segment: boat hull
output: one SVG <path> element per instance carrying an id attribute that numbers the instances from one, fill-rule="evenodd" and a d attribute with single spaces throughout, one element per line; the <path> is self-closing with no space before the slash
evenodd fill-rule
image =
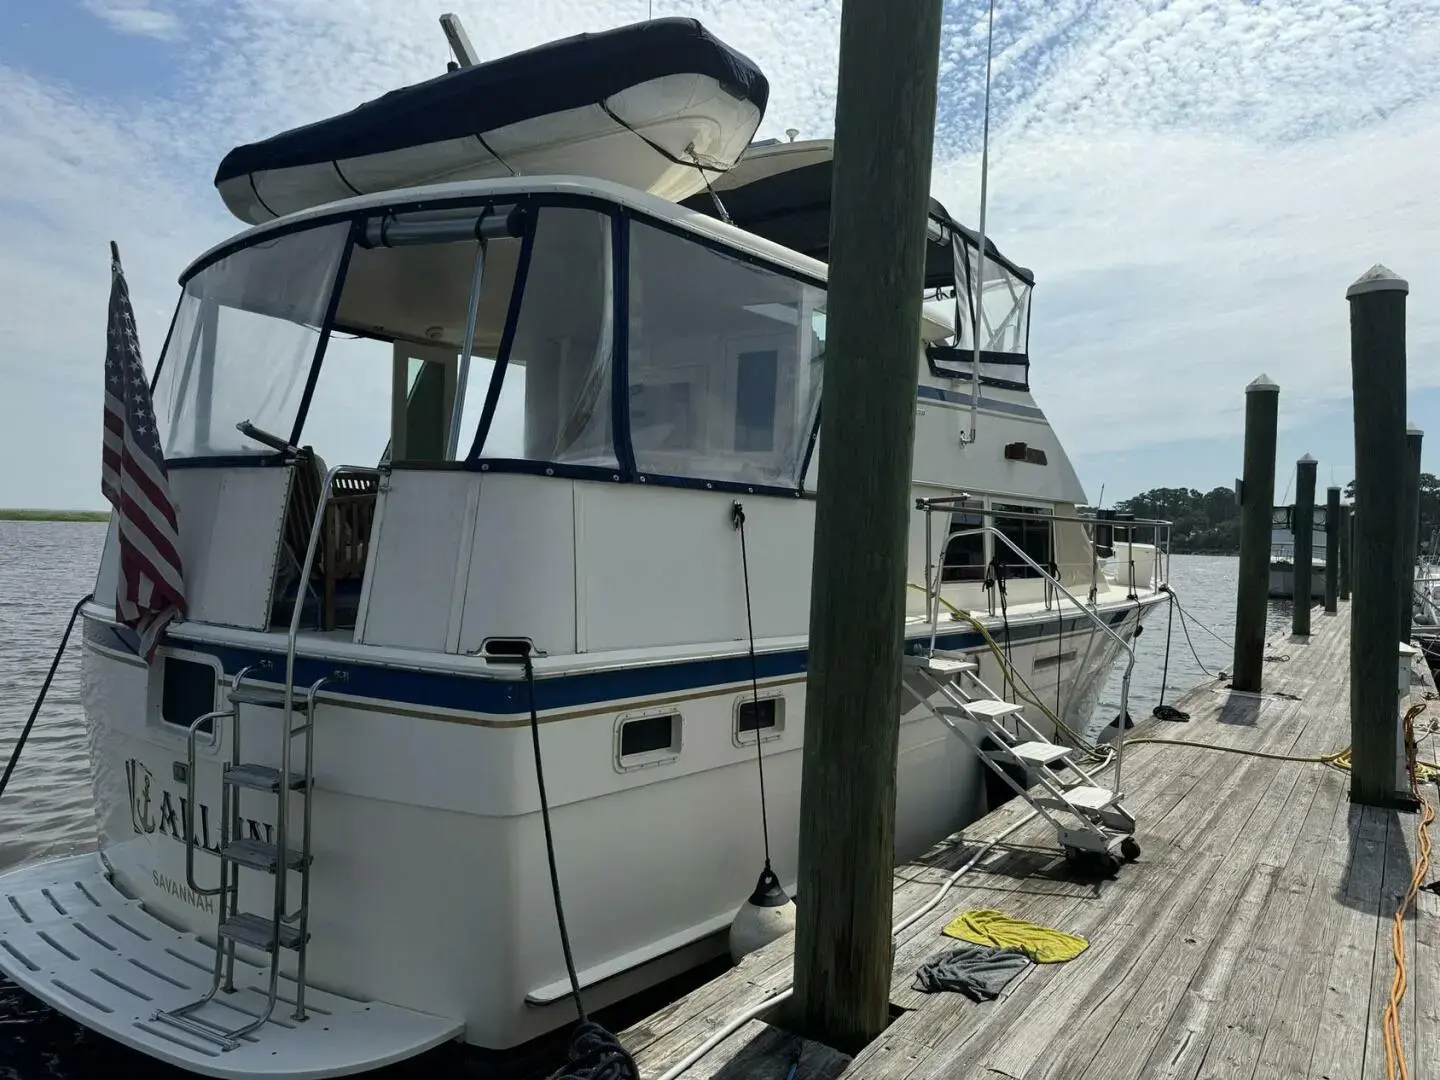
<path id="1" fill-rule="evenodd" d="M 564 964 L 555 930 L 527 716 L 453 715 L 399 701 L 337 699 L 317 709 L 309 983 L 346 998 L 371 999 L 463 1023 L 466 1042 L 494 1049 L 512 1048 L 569 1022 Z M 612 765 L 619 718 L 666 706 L 657 696 L 545 714 L 541 728 L 561 884 L 587 1005 L 594 1010 L 724 952 L 726 928 L 762 865 L 761 818 L 753 744 L 733 739 L 732 712 L 751 690 L 743 681 L 667 695 L 684 698 L 684 754 L 671 765 L 619 771 Z M 155 673 L 117 646 L 117 629 L 102 618 L 86 624 L 84 691 L 101 851 L 117 889 L 169 924 L 203 935 L 215 930 L 214 901 L 192 889 L 185 867 L 188 803 L 177 765 L 185 760 L 184 733 L 153 715 Z M 896 857 L 910 858 L 989 809 L 997 788 L 965 744 L 917 706 L 899 718 Z M 1010 662 L 1043 700 L 1051 694 L 1089 709 L 1119 648 L 1107 638 L 1094 647 L 1079 618 L 1041 612 L 1010 617 Z M 761 694 L 783 693 L 787 708 L 784 730 L 763 744 L 772 859 L 787 888 L 793 889 L 797 850 L 804 705 L 803 673 L 762 678 Z M 220 746 L 201 745 L 195 783 L 195 885 L 212 886 L 218 879 Z M 971 652 L 997 689 L 1004 681 L 991 647 L 969 628 L 942 627 L 938 645 Z M 247 760 L 277 760 L 278 733 L 241 709 Z M 273 803 L 258 795 L 242 804 L 243 832 L 264 839 L 274 823 Z M 244 874 L 240 910 L 264 911 L 272 899 L 269 878 Z M 1102 611 L 1128 638 L 1150 605 L 1130 602 Z M 227 671 L 254 658 L 241 649 L 188 643 L 222 658 Z"/>

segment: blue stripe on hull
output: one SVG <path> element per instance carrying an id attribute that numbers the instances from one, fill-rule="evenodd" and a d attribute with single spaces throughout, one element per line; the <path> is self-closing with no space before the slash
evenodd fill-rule
<path id="1" fill-rule="evenodd" d="M 295 685 L 307 686 L 339 669 L 348 676 L 343 695 L 408 705 L 498 716 L 528 713 L 528 701 L 523 682 L 459 672 L 412 671 L 378 664 L 296 656 Z M 749 654 L 741 653 L 730 657 L 651 664 L 616 670 L 542 677 L 537 680 L 537 705 L 547 711 L 667 695 L 750 681 Z M 173 632 L 166 635 L 166 642 L 216 656 L 228 677 L 261 660 L 269 660 L 275 673 L 284 673 L 284 650 L 264 650 L 186 641 Z M 1038 620 L 1010 627 L 1010 642 L 1019 643 L 1089 631 L 1093 626 L 1085 616 L 1062 619 Z M 804 673 L 809 650 L 757 654 L 756 663 L 761 680 Z M 85 641 L 135 653 L 135 635 L 127 629 L 88 617 L 85 621 Z M 984 637 L 974 630 L 938 634 L 937 648 L 967 652 L 984 647 Z M 1117 625 L 1136 610 L 1127 606 L 1109 615 L 1110 625 Z M 1003 633 L 991 631 L 999 641 Z"/>

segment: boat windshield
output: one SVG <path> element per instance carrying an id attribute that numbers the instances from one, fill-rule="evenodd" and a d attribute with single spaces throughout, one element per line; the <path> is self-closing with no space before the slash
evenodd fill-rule
<path id="1" fill-rule="evenodd" d="M 707 485 L 799 490 L 818 415 L 825 344 L 825 290 L 792 274 L 658 221 L 620 214 L 600 204 L 554 204 L 539 196 L 517 196 L 508 205 L 375 213 L 267 239 L 224 256 L 187 280 L 154 396 L 170 422 L 166 453 L 171 459 L 273 454 L 274 449 L 235 428 L 242 421 L 295 446 L 303 431 L 326 457 L 336 444 L 373 446 L 369 461 L 416 468 L 454 460 L 478 468 Z M 331 332 L 319 356 L 326 313 L 333 310 Z"/>
<path id="2" fill-rule="evenodd" d="M 185 283 L 153 395 L 158 421 L 169 426 L 164 448 L 167 458 L 273 454 L 273 450 L 236 430 L 236 423 L 248 420 L 257 427 L 287 440 L 293 436 L 331 293 L 351 227 L 347 221 L 265 240 L 229 254 L 197 273 Z"/>

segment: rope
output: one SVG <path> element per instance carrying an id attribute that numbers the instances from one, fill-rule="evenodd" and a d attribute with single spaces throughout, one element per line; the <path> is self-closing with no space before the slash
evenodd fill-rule
<path id="1" fill-rule="evenodd" d="M 553 1080 L 640 1080 L 639 1070 L 633 1058 L 615 1035 L 602 1026 L 590 1020 L 583 1004 L 563 907 L 548 800 L 544 778 L 533 664 L 528 653 L 524 659 L 534 758 L 554 908 L 572 996 L 579 1020 L 569 1051 L 566 1065 Z"/>
<path id="2" fill-rule="evenodd" d="M 1168 681 L 1168 668 L 1173 632 L 1173 623 L 1175 604 L 1174 592 L 1169 592 L 1168 597 L 1169 602 L 1167 610 L 1167 633 L 1162 672 L 1162 680 L 1158 703 L 1154 713 L 1158 716 L 1165 703 L 1165 697 Z"/>
<path id="3" fill-rule="evenodd" d="M 758 690 L 758 667 L 756 658 L 745 527 L 745 516 L 741 502 L 735 501 L 732 505 L 732 525 L 739 533 L 741 550 L 752 687 L 752 697 L 755 726 L 755 745 L 761 809 L 761 819 L 765 861 L 764 868 L 766 872 L 772 872 L 768 828 L 768 816 L 763 763 L 762 736 Z"/>
<path id="4" fill-rule="evenodd" d="M 83 606 L 93 598 L 93 593 L 88 593 L 75 604 L 36 700 L 3 772 L 0 776 L 0 798 L 4 793 L 42 706 L 68 642 L 70 634 Z"/>
<path id="5" fill-rule="evenodd" d="M 1186 611 L 1175 592 L 1169 585 L 1160 586 L 1169 596 L 1174 609 L 1179 611 L 1181 618 L 1181 625 L 1193 659 L 1202 672 L 1212 679 L 1221 677 L 1216 673 L 1211 671 L 1200 658 L 1190 633 L 1188 623 L 1193 622 L 1218 642 L 1233 651 L 1233 643 L 1227 642 L 1218 634 Z"/>
<path id="6" fill-rule="evenodd" d="M 1410 1074 L 1404 1053 L 1399 1011 L 1408 983 L 1404 938 L 1405 918 L 1428 872 L 1431 855 L 1429 828 L 1435 817 L 1435 810 L 1419 790 L 1423 763 L 1416 760 L 1413 719 L 1427 708 L 1423 702 L 1411 707 L 1404 717 L 1409 778 L 1412 792 L 1422 807 L 1422 815 L 1418 827 L 1418 842 L 1419 854 L 1409 887 L 1395 912 L 1391 935 L 1392 951 L 1396 965 L 1388 1003 L 1383 1020 L 1386 1055 L 1387 1080 L 1410 1080 Z"/>

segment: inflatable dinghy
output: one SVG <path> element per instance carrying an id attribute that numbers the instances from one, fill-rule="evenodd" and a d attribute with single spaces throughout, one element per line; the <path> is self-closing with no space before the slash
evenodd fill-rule
<path id="1" fill-rule="evenodd" d="M 662 18 L 595 34 L 582 34 L 491 61 L 457 69 L 422 83 L 392 91 L 348 112 L 231 150 L 220 164 L 214 183 L 230 212 L 251 225 L 346 197 L 426 184 L 517 175 L 570 174 L 609 180 L 676 201 L 694 194 L 740 159 L 763 117 L 769 89 L 765 76 L 749 59 L 725 45 L 694 19 Z"/>

